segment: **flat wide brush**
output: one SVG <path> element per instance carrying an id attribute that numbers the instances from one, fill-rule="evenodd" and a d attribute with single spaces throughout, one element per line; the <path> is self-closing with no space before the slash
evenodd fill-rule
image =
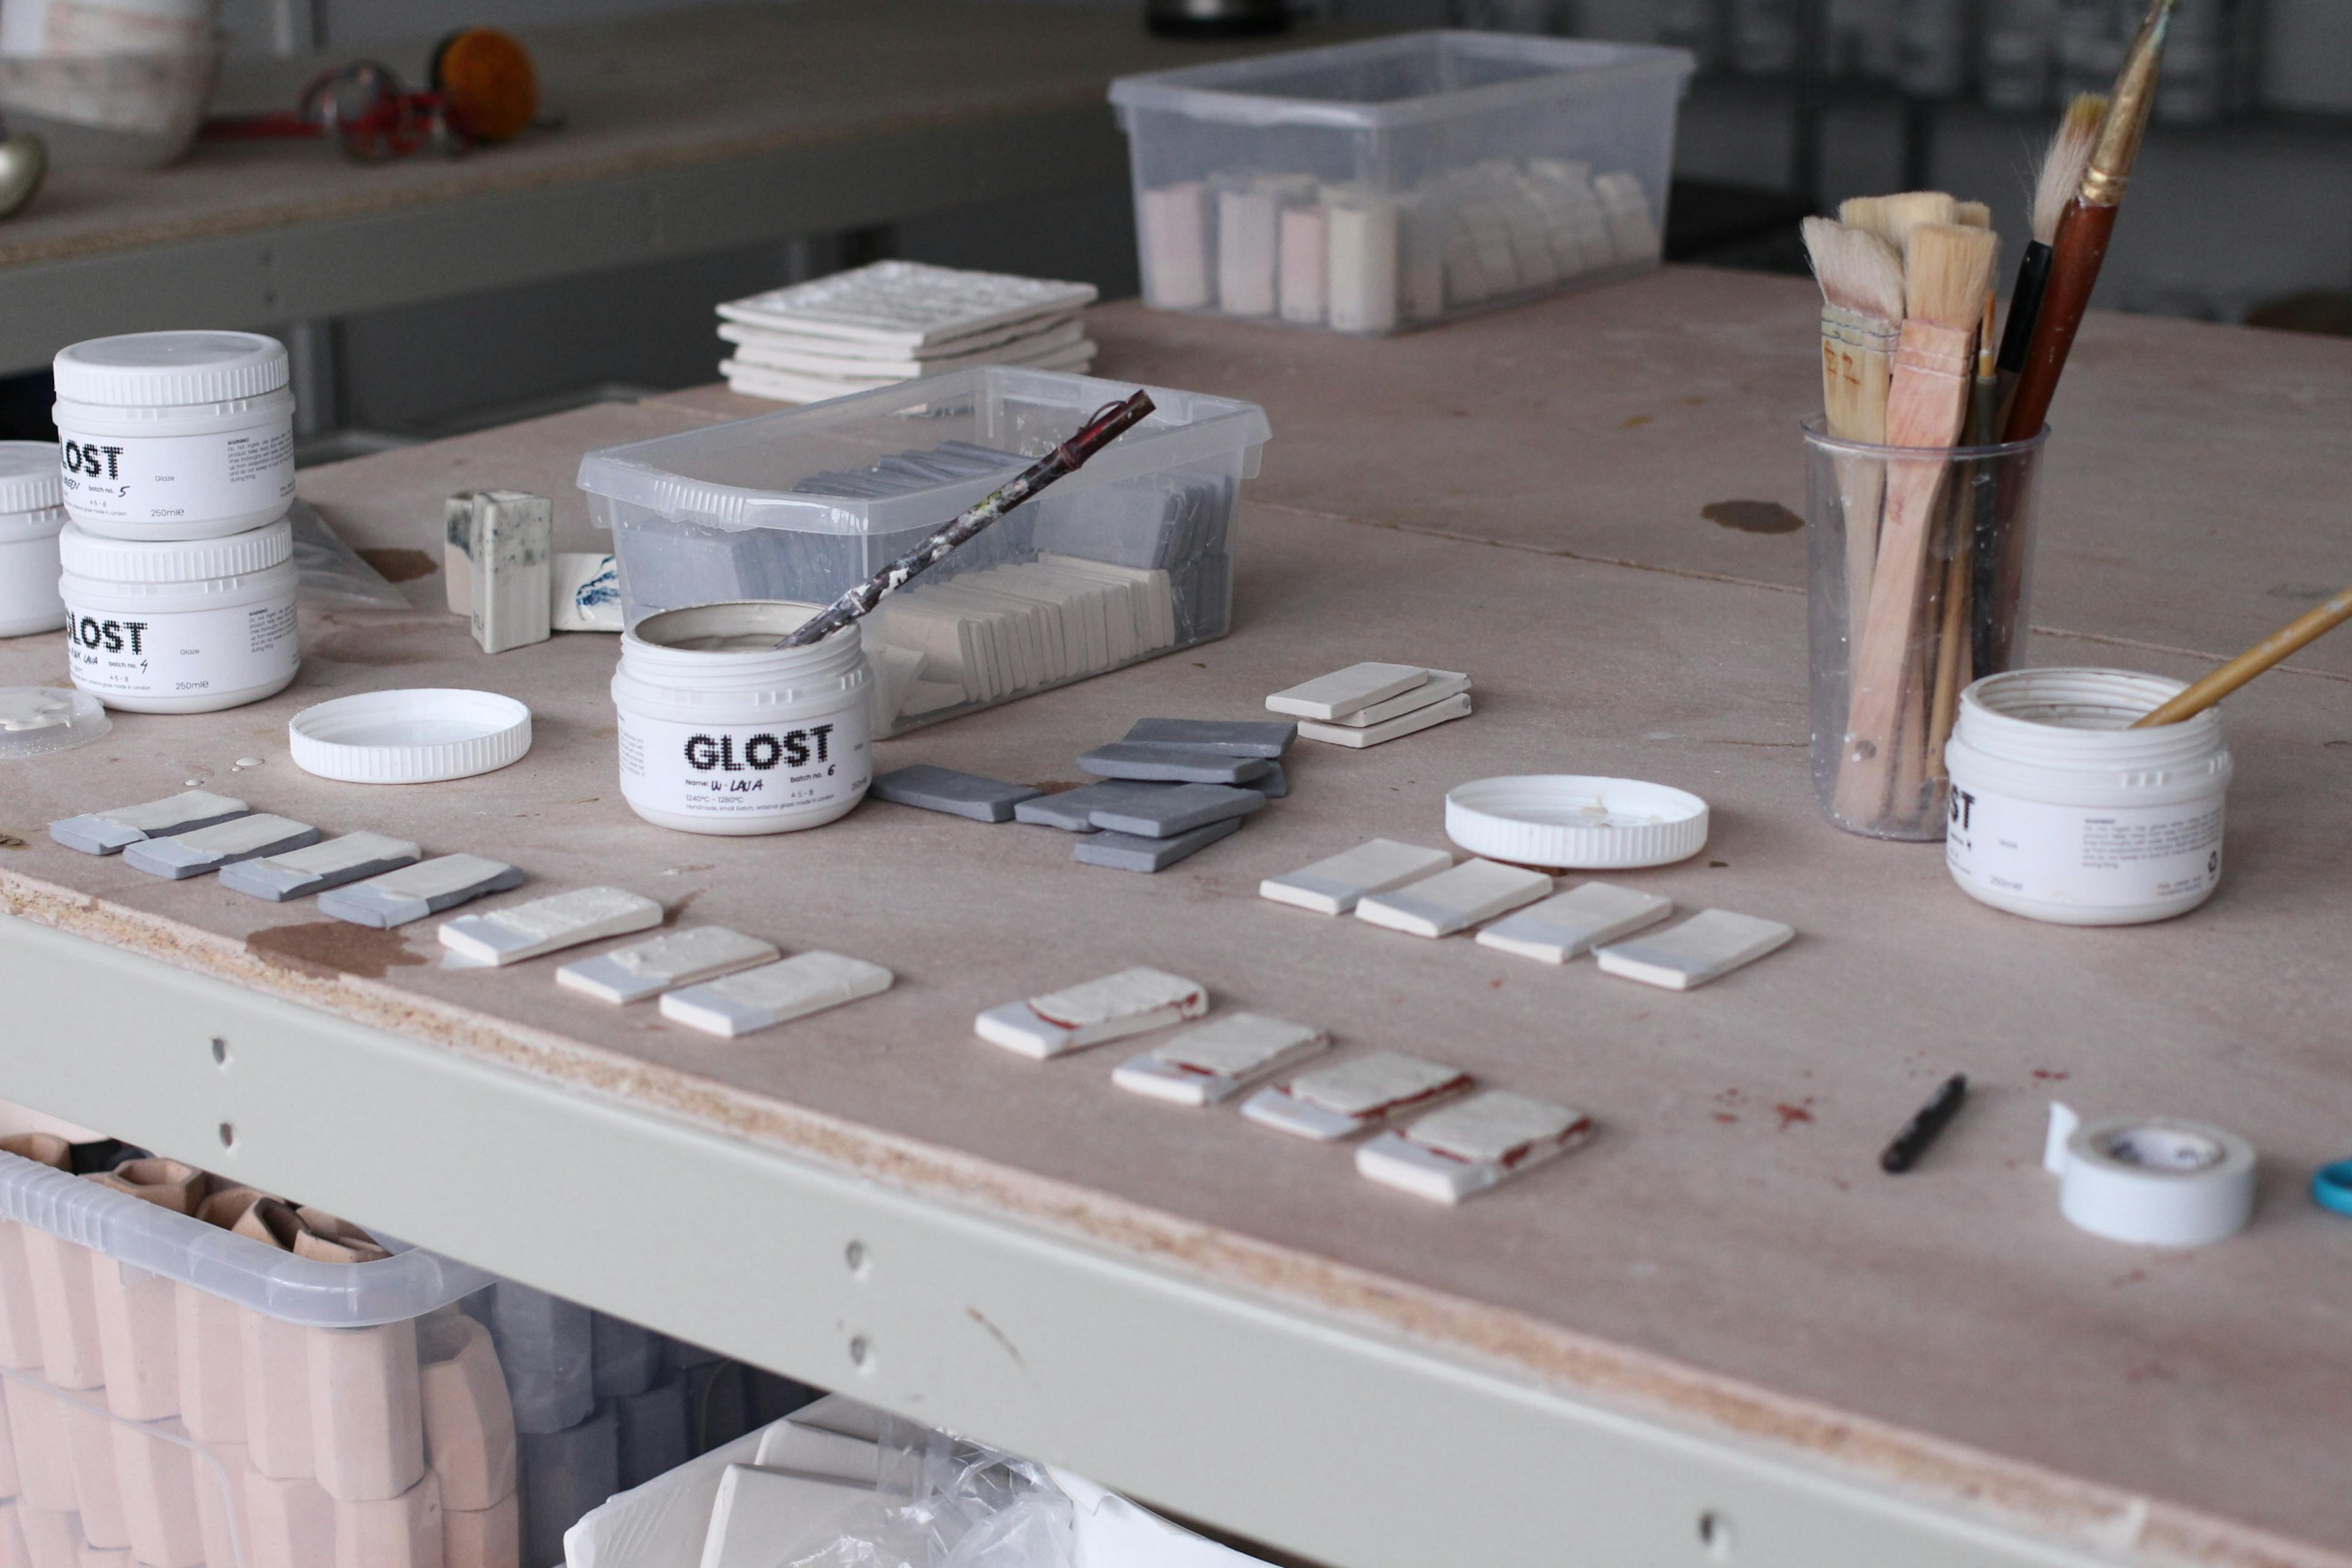
<path id="1" fill-rule="evenodd" d="M 1853 650 L 1850 686 L 1850 713 L 1834 803 L 1837 816 L 1849 825 L 1869 832 L 1885 815 L 1915 635 L 1929 589 L 1934 526 L 1949 462 L 1938 455 L 1890 459 L 1885 506 L 1863 637 Z M 1906 269 L 1906 314 L 1889 395 L 1886 444 L 1909 448 L 1951 448 L 1963 434 L 1974 379 L 1972 348 L 1998 255 L 1999 238 L 1990 230 L 1939 225 L 1919 227 L 1910 237 Z M 1896 814 L 1909 813 L 1912 803 L 1896 801 Z"/>
<path id="2" fill-rule="evenodd" d="M 1811 216 L 1802 222 L 1803 238 L 1822 292 L 1822 336 L 1824 405 L 1828 435 L 1843 440 L 1875 446 L 1885 441 L 1886 405 L 1905 307 L 1902 262 L 1890 244 L 1869 232 Z M 1875 458 L 1843 457 L 1836 459 L 1845 537 L 1850 635 L 1858 637 L 1866 606 L 1885 482 L 1883 465 Z"/>

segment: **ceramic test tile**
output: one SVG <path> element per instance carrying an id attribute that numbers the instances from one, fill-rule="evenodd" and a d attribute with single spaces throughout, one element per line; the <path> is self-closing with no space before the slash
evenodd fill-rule
<path id="1" fill-rule="evenodd" d="M 1470 1089 L 1473 1077 L 1462 1069 L 1395 1052 L 1379 1051 L 1262 1089 L 1242 1106 L 1244 1116 L 1262 1125 L 1319 1142 L 1336 1141 L 1438 1104 Z"/>
<path id="2" fill-rule="evenodd" d="M 688 985 L 777 960 L 781 955 L 773 944 L 719 925 L 688 928 L 567 963 L 555 972 L 558 984 L 622 1005 L 676 987 Z"/>
<path id="3" fill-rule="evenodd" d="M 1240 830 L 1244 819 L 1235 816 L 1165 837 L 1150 837 L 1118 832 L 1100 832 L 1079 837 L 1074 848 L 1074 858 L 1083 864 L 1155 874 Z"/>
<path id="4" fill-rule="evenodd" d="M 1481 945 L 1556 964 L 1664 920 L 1674 908 L 1671 899 L 1600 881 L 1591 881 L 1537 903 L 1482 929 L 1475 939 Z"/>
<path id="5" fill-rule="evenodd" d="M 524 875 L 510 865 L 471 854 L 454 854 L 432 858 L 383 875 L 321 893 L 318 907 L 320 912 L 356 923 L 387 930 L 486 895 L 520 886 Z"/>
<path id="6" fill-rule="evenodd" d="M 658 901 L 622 889 L 601 885 L 552 895 L 485 914 L 462 916 L 443 924 L 438 931 L 441 944 L 464 957 L 493 966 L 520 962 L 581 943 L 652 928 L 661 922 L 664 911 Z"/>
<path id="7" fill-rule="evenodd" d="M 1140 966 L 1056 993 L 987 1010 L 975 1018 L 975 1032 L 983 1039 L 1034 1059 L 1042 1059 L 1202 1016 L 1210 1006 L 1206 989 L 1191 980 Z"/>
<path id="8" fill-rule="evenodd" d="M 1362 897 L 1405 886 L 1451 868 L 1454 858 L 1449 851 L 1377 838 L 1297 870 L 1262 881 L 1261 897 L 1328 915 L 1349 914 Z"/>
<path id="9" fill-rule="evenodd" d="M 1265 758 L 1234 756 L 1212 752 L 1189 751 L 1171 746 L 1138 745 L 1118 742 L 1097 747 L 1076 757 L 1079 769 L 1100 777 L 1151 782 L 1242 784 L 1265 776 L 1274 765 Z"/>
<path id="10" fill-rule="evenodd" d="M 1229 1015 L 1184 1031 L 1165 1043 L 1120 1065 L 1112 1075 L 1116 1086 L 1141 1095 L 1194 1107 L 1215 1103 L 1328 1048 L 1331 1041 L 1325 1031 L 1258 1014 L 1244 1012 Z"/>
<path id="11" fill-rule="evenodd" d="M 876 775 L 869 786 L 869 795 L 884 801 L 993 823 L 1011 821 L 1020 802 L 1035 798 L 1042 793 L 1033 787 L 1002 782 L 919 763 Z"/>
<path id="12" fill-rule="evenodd" d="M 273 902 L 297 899 L 413 864 L 423 857 L 418 844 L 362 830 L 285 853 L 233 864 L 221 869 L 221 885 Z"/>
<path id="13" fill-rule="evenodd" d="M 1155 792 L 1150 795 L 1091 807 L 1088 814 L 1092 826 L 1105 831 L 1154 838 L 1170 837 L 1229 818 L 1251 815 L 1267 805 L 1267 796 L 1245 788 L 1204 783 L 1144 786 Z"/>
<path id="14" fill-rule="evenodd" d="M 1018 822 L 1084 833 L 1097 831 L 1091 816 L 1095 808 L 1146 808 L 1171 786 L 1130 781 L 1104 781 L 1019 802 L 1014 805 L 1013 816 Z"/>
<path id="15" fill-rule="evenodd" d="M 1124 744 L 1171 747 L 1234 755 L 1277 759 L 1287 751 L 1296 737 L 1297 726 L 1294 722 L 1255 721 L 1241 721 L 1149 718 L 1137 721 L 1123 739 Z"/>
<path id="16" fill-rule="evenodd" d="M 183 879 L 213 871 L 237 861 L 282 853 L 317 843 L 321 834 L 313 826 L 275 815 L 256 813 L 165 838 L 149 838 L 124 847 L 124 861 L 142 872 L 173 879 Z"/>
<path id="17" fill-rule="evenodd" d="M 164 799 L 82 815 L 48 824 L 53 841 L 94 856 L 111 854 L 144 838 L 169 837 L 203 828 L 247 814 L 246 802 L 203 790 L 189 790 Z"/>
<path id="18" fill-rule="evenodd" d="M 1470 689 L 1472 683 L 1468 674 L 1431 669 L 1429 680 L 1397 696 L 1377 702 L 1332 721 L 1342 727 L 1362 729 L 1385 722 L 1431 706 Z"/>
<path id="19" fill-rule="evenodd" d="M 1435 1110 L 1401 1130 L 1386 1131 L 1357 1150 L 1358 1173 L 1370 1180 L 1424 1198 L 1451 1205 L 1519 1175 L 1580 1145 L 1591 1135 L 1591 1119 L 1581 1111 L 1504 1090 L 1487 1090 Z"/>
<path id="20" fill-rule="evenodd" d="M 1421 936 L 1443 937 L 1543 898 L 1552 888 L 1551 879 L 1542 872 L 1474 858 L 1451 869 L 1396 889 L 1365 896 L 1357 902 L 1355 915 L 1367 922 Z"/>
<path id="21" fill-rule="evenodd" d="M 1341 724 L 1301 722 L 1300 734 L 1304 738 L 1355 749 L 1365 749 L 1467 716 L 1474 711 L 1473 699 L 1466 690 L 1428 706 L 1369 727 L 1353 728 Z"/>
<path id="22" fill-rule="evenodd" d="M 1269 695 L 1265 700 L 1268 710 L 1316 721 L 1330 721 L 1429 682 L 1433 675 L 1426 668 L 1366 661 Z"/>
<path id="23" fill-rule="evenodd" d="M 1670 989 L 1687 990 L 1718 978 L 1779 949 L 1792 939 L 1796 931 L 1786 924 L 1718 910 L 1708 910 L 1666 931 L 1597 949 L 1596 958 L 1602 972 Z"/>
<path id="24" fill-rule="evenodd" d="M 708 1033 L 734 1037 L 887 991 L 895 978 L 889 970 L 864 961 L 824 952 L 808 952 L 774 963 L 663 994 L 659 1005 L 662 1016 Z"/>

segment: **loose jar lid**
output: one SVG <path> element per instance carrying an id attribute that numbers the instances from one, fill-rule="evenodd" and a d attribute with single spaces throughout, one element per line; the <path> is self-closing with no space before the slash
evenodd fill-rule
<path id="1" fill-rule="evenodd" d="M 284 518 L 257 529 L 221 538 L 179 541 L 123 540 L 98 536 L 68 522 L 59 536 L 61 567 L 67 573 L 101 582 L 158 584 L 210 581 L 263 572 L 291 559 L 291 523 Z"/>
<path id="2" fill-rule="evenodd" d="M 1446 796 L 1446 833 L 1459 847 L 1482 857 L 1525 865 L 1582 868 L 1628 868 L 1668 864 L 1690 858 L 1705 847 L 1708 830 L 1708 805 L 1696 795 L 1644 781 L 1582 775 L 1519 775 L 1478 780 L 1454 788 Z"/>
<path id="3" fill-rule="evenodd" d="M 70 750 L 90 743 L 110 732 L 111 720 L 97 699 L 79 690 L 38 687 L 0 687 L 0 759 L 29 757 Z"/>
<path id="4" fill-rule="evenodd" d="M 25 441 L 0 441 L 0 515 L 47 510 L 62 505 L 60 448 L 57 443 Z"/>
<path id="5" fill-rule="evenodd" d="M 489 773 L 518 761 L 529 752 L 532 741 L 530 710 L 523 702 L 499 694 L 460 689 L 413 689 L 370 692 L 332 700 L 301 710 L 289 723 L 292 760 L 307 773 L 338 781 L 365 784 L 413 784 L 446 781 Z"/>
<path id="6" fill-rule="evenodd" d="M 114 406 L 174 405 L 218 403 L 260 396 L 289 384 L 288 352 L 280 342 L 262 334 L 221 331 L 183 331 L 127 334 L 89 340 L 66 347 L 56 355 L 53 366 L 57 395 L 65 400 Z"/>

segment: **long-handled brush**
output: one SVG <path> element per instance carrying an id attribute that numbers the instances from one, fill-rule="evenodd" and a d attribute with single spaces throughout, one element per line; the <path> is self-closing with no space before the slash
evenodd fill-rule
<path id="1" fill-rule="evenodd" d="M 2063 210 L 2079 191 L 2108 110 L 2108 99 L 2103 94 L 2077 94 L 2045 153 L 2033 190 L 2031 215 L 2032 237 L 2024 251 L 2011 292 L 1998 356 L 2001 397 L 2005 404 L 2023 367 L 2035 322 L 2039 316 L 2053 256 L 2053 247 Z"/>

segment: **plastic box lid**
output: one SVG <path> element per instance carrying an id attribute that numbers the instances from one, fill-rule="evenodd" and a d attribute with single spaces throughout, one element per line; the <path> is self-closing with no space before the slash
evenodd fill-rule
<path id="1" fill-rule="evenodd" d="M 496 1275 L 371 1232 L 394 1256 L 366 1264 L 332 1264 L 310 1260 L 34 1161 L 0 1152 L 0 1219 L 21 1222 L 119 1261 L 198 1288 L 282 1321 L 317 1327 L 362 1327 L 413 1319 L 496 1282 Z"/>
<path id="2" fill-rule="evenodd" d="M 1318 126 L 1347 130 L 1391 129 L 1555 100 L 1566 94 L 1601 90 L 1639 80 L 1666 78 L 1686 80 L 1696 68 L 1695 57 L 1680 48 L 1481 32 L 1434 30 L 1118 78 L 1110 85 L 1109 99 L 1122 112 L 1137 110 L 1173 112 L 1207 121 L 1244 126 Z"/>
<path id="3" fill-rule="evenodd" d="M 1072 433 L 1097 408 L 1132 394 L 1137 383 L 1015 367 L 982 366 L 845 396 L 798 408 L 590 452 L 583 456 L 576 483 L 584 491 L 670 518 L 730 530 L 768 529 L 837 535 L 884 534 L 943 525 Z M 1245 402 L 1150 385 L 1155 412 L 1057 484 L 1052 494 L 1064 497 L 1136 477 L 1238 456 L 1243 478 L 1255 477 L 1259 448 L 1271 434 L 1263 408 Z M 971 440 L 1023 455 L 1023 461 L 992 473 L 872 499 L 788 493 L 793 485 L 819 471 L 859 465 L 950 438 Z"/>

